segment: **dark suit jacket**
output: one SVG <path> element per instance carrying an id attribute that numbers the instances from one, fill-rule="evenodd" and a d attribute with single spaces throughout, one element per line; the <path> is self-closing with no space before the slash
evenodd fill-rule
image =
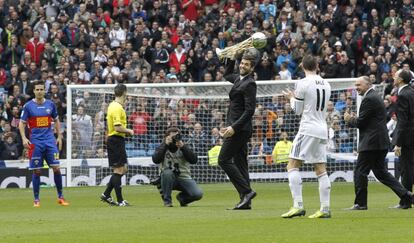
<path id="1" fill-rule="evenodd" d="M 402 88 L 398 95 L 397 102 L 397 124 L 396 129 L 394 132 L 393 143 L 398 146 L 406 146 L 414 149 L 414 89 L 409 86 Z"/>
<path id="2" fill-rule="evenodd" d="M 31 83 L 28 79 L 26 84 L 25 86 L 21 80 L 18 80 L 17 83 L 19 85 L 21 93 L 23 94 L 27 94 L 28 95 L 32 98 L 34 98 L 34 88 L 32 83 Z"/>
<path id="3" fill-rule="evenodd" d="M 369 90 L 365 97 L 363 99 L 359 111 L 359 116 L 349 122 L 349 126 L 350 125 L 359 129 L 359 139 L 358 152 L 377 150 L 388 150 L 390 142 L 389 143 L 388 131 L 386 125 L 386 114 L 385 107 L 381 98 L 375 90 Z"/>
<path id="4" fill-rule="evenodd" d="M 240 73 L 233 73 L 235 61 L 228 60 L 228 63 L 224 77 L 228 81 L 232 82 L 234 84 L 229 94 L 230 102 L 227 114 L 227 125 L 232 127 L 236 133 L 241 131 L 252 132 L 252 117 L 255 111 L 256 105 L 256 93 L 257 87 L 252 73 L 240 80 Z"/>

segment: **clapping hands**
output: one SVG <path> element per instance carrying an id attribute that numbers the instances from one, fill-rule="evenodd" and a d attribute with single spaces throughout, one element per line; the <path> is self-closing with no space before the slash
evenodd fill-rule
<path id="1" fill-rule="evenodd" d="M 344 114 L 344 118 L 345 122 L 348 122 L 355 118 L 356 118 L 356 116 L 354 112 L 350 113 L 349 110 L 346 110 Z"/>
<path id="2" fill-rule="evenodd" d="M 289 89 L 282 91 L 282 92 L 286 99 L 290 100 L 293 96 L 294 98 L 294 92 L 292 90 L 288 90 Z"/>

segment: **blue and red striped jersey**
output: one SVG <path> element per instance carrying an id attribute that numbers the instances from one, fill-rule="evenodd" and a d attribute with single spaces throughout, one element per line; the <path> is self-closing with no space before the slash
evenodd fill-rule
<path id="1" fill-rule="evenodd" d="M 32 99 L 25 104 L 21 116 L 21 120 L 27 122 L 28 127 L 30 131 L 30 140 L 55 140 L 52 125 L 52 121 L 58 117 L 57 110 L 55 104 L 50 100 L 45 99 L 45 101 L 41 104 L 36 103 L 34 99 Z"/>

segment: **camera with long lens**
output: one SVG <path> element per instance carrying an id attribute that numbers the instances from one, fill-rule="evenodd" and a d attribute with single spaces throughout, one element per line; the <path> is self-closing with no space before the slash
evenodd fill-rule
<path id="1" fill-rule="evenodd" d="M 157 186 L 157 187 L 161 185 L 161 178 L 162 177 L 158 176 L 156 177 L 152 179 L 151 179 L 149 183 L 152 185 Z"/>
<path id="2" fill-rule="evenodd" d="M 175 144 L 177 144 L 175 143 L 182 140 L 182 137 L 180 133 L 175 134 L 177 135 L 172 136 L 172 143 Z"/>

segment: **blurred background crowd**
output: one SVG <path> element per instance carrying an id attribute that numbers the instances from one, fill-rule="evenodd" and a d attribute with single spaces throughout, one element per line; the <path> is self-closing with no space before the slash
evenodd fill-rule
<path id="1" fill-rule="evenodd" d="M 41 79 L 46 82 L 47 97 L 57 105 L 64 132 L 66 120 L 66 85 L 71 84 L 155 83 L 199 82 L 223 81 L 224 68 L 215 53 L 216 48 L 223 48 L 239 43 L 259 31 L 268 37 L 268 45 L 261 51 L 262 57 L 255 71 L 255 79 L 260 80 L 285 80 L 302 78 L 303 74 L 298 66 L 305 53 L 319 57 L 319 68 L 321 76 L 327 78 L 346 78 L 367 75 L 377 84 L 384 84 L 384 103 L 387 107 L 390 135 L 396 122 L 394 113 L 395 91 L 392 85 L 393 74 L 399 69 L 414 70 L 413 47 L 414 5 L 411 0 L 394 1 L 390 0 L 259 0 L 255 1 L 227 0 L 112 0 L 0 0 L 0 159 L 22 159 L 25 154 L 17 128 L 22 107 L 33 95 L 32 81 Z M 220 143 L 219 131 L 222 126 L 226 108 L 217 102 L 197 100 L 136 99 L 132 97 L 127 110 L 130 114 L 129 120 L 137 135 L 130 144 L 130 155 L 141 156 L 148 155 L 159 141 L 159 125 L 167 126 L 179 124 L 189 143 L 198 143 L 199 155 L 206 155 L 208 150 Z M 255 117 L 255 132 L 250 147 L 252 154 L 269 154 L 281 136 L 291 140 L 297 126 L 297 119 L 283 98 L 275 96 L 258 102 Z M 105 109 L 109 100 L 104 100 L 98 109 L 95 102 L 103 100 L 88 92 L 79 92 L 73 103 L 74 135 L 77 141 L 74 157 L 81 157 L 88 150 L 104 154 Z M 336 92 L 328 109 L 329 137 L 328 147 L 333 152 L 352 152 L 355 145 L 353 130 L 347 128 L 342 121 L 342 114 L 347 108 L 355 112 L 356 94 L 351 90 Z"/>

